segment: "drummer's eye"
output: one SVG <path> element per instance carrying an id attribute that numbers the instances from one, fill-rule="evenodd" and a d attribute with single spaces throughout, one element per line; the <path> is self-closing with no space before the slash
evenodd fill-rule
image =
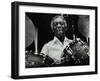
<path id="1" fill-rule="evenodd" d="M 54 21 L 53 26 L 62 25 L 60 26 L 64 25 L 64 22 L 55 22 Z"/>

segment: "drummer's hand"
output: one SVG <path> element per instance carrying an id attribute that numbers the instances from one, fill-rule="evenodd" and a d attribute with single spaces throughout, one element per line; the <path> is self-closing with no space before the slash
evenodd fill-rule
<path id="1" fill-rule="evenodd" d="M 52 64 L 61 64 L 61 61 L 55 58 L 52 59 L 54 59 L 54 63 Z"/>
<path id="2" fill-rule="evenodd" d="M 79 38 L 75 38 L 77 39 L 72 41 L 72 42 L 81 41 L 83 41 Z"/>
<path id="3" fill-rule="evenodd" d="M 73 40 L 72 43 L 79 42 L 84 43 L 80 38 L 76 38 L 76 40 Z"/>
<path id="4" fill-rule="evenodd" d="M 46 57 L 46 55 L 42 53 L 38 54 L 44 57 Z"/>

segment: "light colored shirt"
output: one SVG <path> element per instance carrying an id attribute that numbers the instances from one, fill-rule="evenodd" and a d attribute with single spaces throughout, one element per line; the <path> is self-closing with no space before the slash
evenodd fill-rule
<path id="1" fill-rule="evenodd" d="M 68 44 L 72 42 L 72 40 L 70 40 L 66 37 L 65 37 L 63 45 L 57 37 L 54 37 L 54 39 L 44 45 L 41 51 L 41 53 L 42 53 L 49 56 L 50 57 L 56 62 L 57 61 L 61 61 L 61 58 L 63 54 L 63 51 L 67 45 L 70 45 Z"/>

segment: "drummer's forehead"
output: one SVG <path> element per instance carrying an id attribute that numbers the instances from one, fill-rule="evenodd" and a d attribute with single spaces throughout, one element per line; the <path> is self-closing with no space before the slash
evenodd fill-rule
<path id="1" fill-rule="evenodd" d="M 60 16 L 53 19 L 54 22 L 60 22 L 61 20 L 61 22 L 65 21 L 63 17 Z"/>

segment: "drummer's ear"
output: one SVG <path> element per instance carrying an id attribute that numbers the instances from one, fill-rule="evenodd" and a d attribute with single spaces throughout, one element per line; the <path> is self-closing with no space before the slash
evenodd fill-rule
<path id="1" fill-rule="evenodd" d="M 65 30 L 66 32 L 68 28 L 67 27 L 67 23 L 65 21 Z"/>
<path id="2" fill-rule="evenodd" d="M 54 34 L 54 28 L 51 28 L 52 33 Z"/>

